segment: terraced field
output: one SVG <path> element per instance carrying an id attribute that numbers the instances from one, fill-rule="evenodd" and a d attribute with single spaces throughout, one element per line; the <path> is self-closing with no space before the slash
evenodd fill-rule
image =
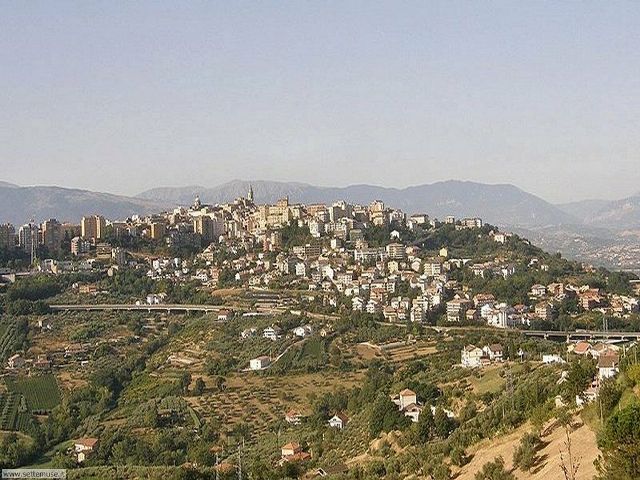
<path id="1" fill-rule="evenodd" d="M 388 347 L 382 347 L 382 351 L 384 352 L 386 358 L 391 362 L 403 362 L 428 356 L 437 352 L 436 345 L 432 342 L 415 342 L 417 343 L 395 345 Z"/>

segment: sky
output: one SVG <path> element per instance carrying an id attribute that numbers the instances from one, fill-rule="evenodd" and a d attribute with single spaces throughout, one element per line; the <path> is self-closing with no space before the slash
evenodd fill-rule
<path id="1" fill-rule="evenodd" d="M 555 203 L 592 198 L 620 198 L 640 191 L 640 2 L 396 1 L 258 1 L 122 2 L 6 0 L 0 16 L 0 179 L 23 185 L 57 185 L 132 195 L 156 186 L 215 185 L 234 179 L 297 181 L 333 187 L 359 183 L 401 187 L 451 179 L 513 184 Z"/>

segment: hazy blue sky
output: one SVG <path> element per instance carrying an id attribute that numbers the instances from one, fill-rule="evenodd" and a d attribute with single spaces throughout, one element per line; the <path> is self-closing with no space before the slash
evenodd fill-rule
<path id="1" fill-rule="evenodd" d="M 294 1 L 153 2 L 25 1 L 2 1 L 0 20 L 0 179 L 21 184 L 54 184 L 130 194 L 161 185 L 218 184 L 235 178 L 293 180 L 323 185 L 369 184 L 404 186 L 454 178 L 494 183 L 510 183 L 554 201 L 596 197 L 617 198 L 640 191 L 640 2 L 592 2 L 454 2 Z"/>

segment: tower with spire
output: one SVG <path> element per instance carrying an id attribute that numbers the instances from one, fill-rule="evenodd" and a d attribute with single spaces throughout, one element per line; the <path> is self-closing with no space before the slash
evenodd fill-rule
<path id="1" fill-rule="evenodd" d="M 249 191 L 247 195 L 247 199 L 251 202 L 254 202 L 254 194 L 253 189 L 251 183 L 250 186 Z"/>

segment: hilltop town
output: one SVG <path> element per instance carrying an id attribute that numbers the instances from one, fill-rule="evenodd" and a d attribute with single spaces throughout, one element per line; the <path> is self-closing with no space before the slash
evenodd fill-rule
<path id="1" fill-rule="evenodd" d="M 362 206 L 340 201 L 330 204 L 293 204 L 286 197 L 271 205 L 257 204 L 252 191 L 227 204 L 205 205 L 196 197 L 192 205 L 150 215 L 111 220 L 89 211 L 78 225 L 51 219 L 19 226 L 0 224 L 0 359 L 3 371 L 0 383 L 0 466 L 48 465 L 69 468 L 69 478 L 101 478 L 114 467 L 121 478 L 386 478 L 467 478 L 489 468 L 527 479 L 540 470 L 548 478 L 562 478 L 563 469 L 576 467 L 581 479 L 597 474 L 593 459 L 584 458 L 579 466 L 566 464 L 572 438 L 590 439 L 574 449 L 591 446 L 603 468 L 622 468 L 615 459 L 620 445 L 608 419 L 636 414 L 640 379 L 636 343 L 640 335 L 640 280 L 633 274 L 606 270 L 547 253 L 520 236 L 484 223 L 481 218 L 433 218 L 426 213 L 404 212 L 377 200 Z M 499 455 L 478 466 L 487 445 L 516 434 L 507 459 Z M 545 444 L 565 450 L 563 461 L 546 459 Z M 606 432 L 609 440 L 596 443 L 595 432 Z M 565 432 L 569 446 L 562 447 L 559 432 Z"/>

